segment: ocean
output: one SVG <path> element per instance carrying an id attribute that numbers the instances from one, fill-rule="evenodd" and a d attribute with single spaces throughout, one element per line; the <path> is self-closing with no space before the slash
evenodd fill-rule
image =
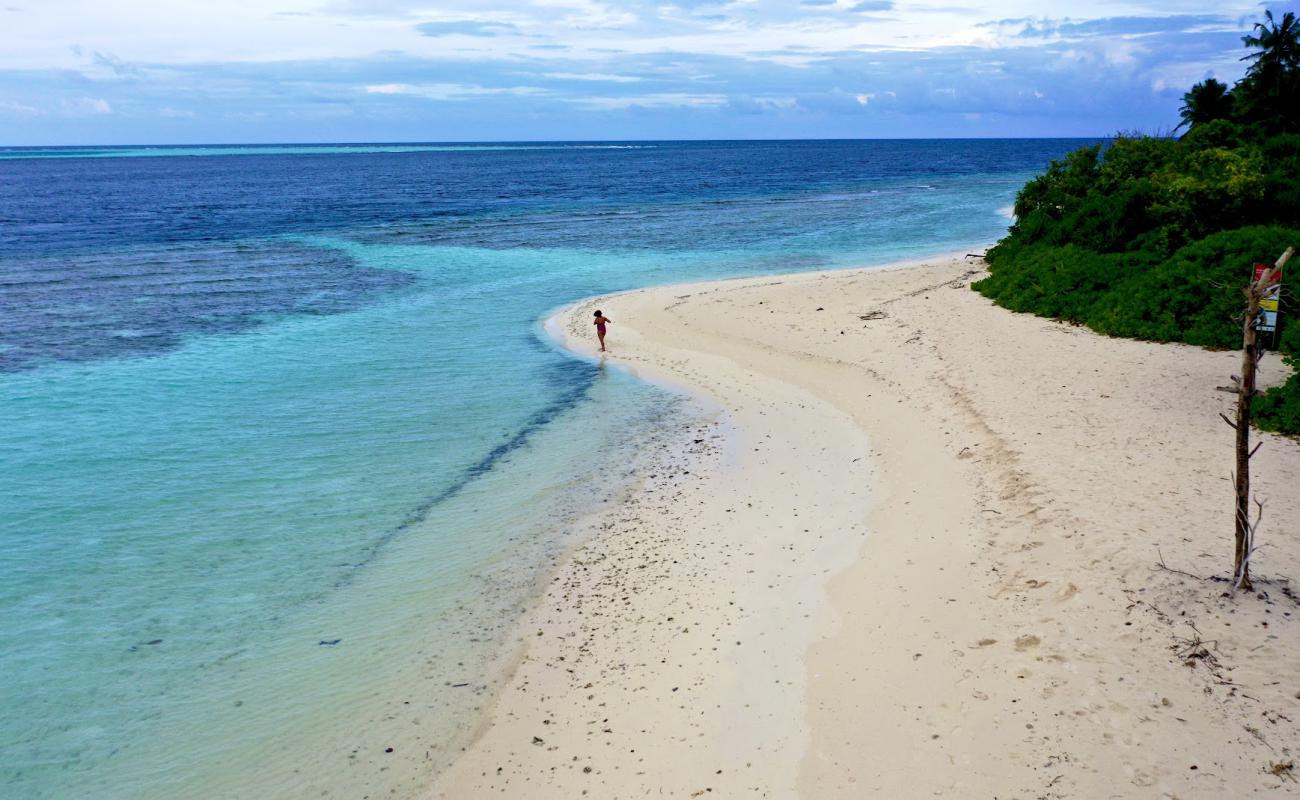
<path id="1" fill-rule="evenodd" d="M 538 323 L 553 308 L 589 295 L 660 283 L 876 264 L 992 243 L 1005 231 L 1016 189 L 1082 140 L 664 142 L 0 148 L 0 637 L 0 797 L 203 798 L 412 797 L 453 754 L 490 702 L 513 624 L 555 559 L 571 545 L 574 522 L 618 493 L 649 435 L 690 411 L 668 392 L 554 349 Z"/>

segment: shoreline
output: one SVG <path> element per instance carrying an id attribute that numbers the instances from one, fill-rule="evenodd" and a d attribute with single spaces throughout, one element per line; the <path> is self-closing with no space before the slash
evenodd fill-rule
<path id="1" fill-rule="evenodd" d="M 613 486 L 600 491 L 604 496 L 571 518 L 552 522 L 562 543 L 556 552 L 532 567 L 523 567 L 529 572 L 528 589 L 518 602 L 519 613 L 506 624 L 510 630 L 488 657 L 486 670 L 475 684 L 485 690 L 483 697 L 489 707 L 495 705 L 525 658 L 529 641 L 520 633 L 528 628 L 528 619 L 535 611 L 548 585 L 563 565 L 569 564 L 578 550 L 598 534 L 602 519 L 634 497 L 645 482 L 645 475 L 653 471 L 669 457 L 664 454 L 684 451 L 684 442 L 663 442 L 672 438 L 662 427 L 642 431 L 635 439 L 642 449 L 653 449 L 659 452 L 633 457 L 639 459 L 614 481 Z M 487 715 L 480 713 L 460 726 L 458 733 L 445 743 L 449 746 L 435 759 L 444 769 L 458 757 L 451 753 L 462 752 L 475 744 L 492 722 Z M 677 425 L 684 420 L 691 425 L 721 425 L 718 419 L 725 411 L 697 401 L 695 397 L 683 397 L 680 402 L 688 404 L 690 409 L 673 411 Z"/>
<path id="2" fill-rule="evenodd" d="M 979 264 L 949 257 L 918 259 L 922 266 L 836 270 L 641 289 L 583 301 L 551 314 L 543 325 L 592 350 L 586 315 L 600 301 L 614 320 L 609 361 L 641 377 L 712 396 L 734 419 L 740 444 L 727 464 L 714 447 L 692 470 L 656 476 L 569 555 L 524 625 L 542 635 L 518 638 L 524 653 L 473 744 L 434 784 L 431 796 L 604 796 L 747 794 L 769 797 L 859 797 L 865 792 L 1087 796 L 1212 796 L 1275 792 L 1289 777 L 1261 765 L 1285 762 L 1300 744 L 1289 723 L 1299 685 L 1296 607 L 1276 583 L 1270 597 L 1225 599 L 1210 585 L 1155 567 L 1156 553 L 1184 571 L 1217 575 L 1231 547 L 1217 516 L 1224 464 L 1212 381 L 1231 370 L 1236 354 L 1121 340 L 996 308 L 967 287 Z M 1281 534 L 1297 509 L 1300 445 L 1265 435 L 1256 487 L 1270 498 L 1263 575 L 1300 575 L 1298 549 Z M 1194 630 L 1207 655 L 1178 656 Z"/>
<path id="3" fill-rule="evenodd" d="M 593 297 L 557 307 L 543 316 L 537 326 L 538 335 L 551 346 L 573 357 L 595 363 L 603 363 L 682 398 L 696 412 L 688 415 L 692 421 L 709 420 L 721 430 L 723 438 L 717 445 L 724 461 L 733 459 L 740 436 L 729 417 L 728 410 L 706 391 L 695 385 L 677 378 L 670 370 L 639 369 L 631 364 L 615 361 L 603 362 L 593 343 L 570 337 L 562 331 L 563 321 L 577 309 L 598 299 Z M 486 698 L 489 707 L 497 704 L 523 660 L 529 643 L 525 637 L 517 633 L 491 658 L 490 678 L 484 684 L 494 688 Z M 618 506 L 620 501 L 607 500 L 569 525 L 564 537 L 570 541 L 555 564 L 567 565 L 578 550 L 599 532 L 603 518 L 610 514 L 608 506 Z M 830 275 L 857 270 L 888 271 L 915 268 L 936 259 L 964 259 L 968 254 L 963 250 L 940 253 L 930 258 L 920 257 L 868 266 L 837 267 L 794 274 L 812 276 Z M 785 277 L 786 272 L 758 275 L 746 275 L 681 284 L 667 284 L 623 290 L 598 296 L 601 300 L 618 298 L 657 289 L 674 290 L 680 287 L 760 281 Z M 640 465 L 620 491 L 625 500 L 635 495 L 646 480 L 664 461 L 699 456 L 689 453 L 689 441 L 674 444 L 675 453 L 657 455 L 658 461 Z M 492 720 L 485 715 L 473 721 L 449 743 L 460 752 L 473 748 L 492 725 Z M 530 608 L 520 617 L 526 621 L 513 623 L 521 632 L 529 627 L 528 618 L 540 599 L 545 586 L 564 567 L 553 565 L 539 573 L 534 590 L 524 602 Z M 649 438 L 656 439 L 665 434 L 661 431 Z M 698 470 L 701 459 L 692 460 Z M 443 782 L 440 776 L 434 786 Z"/>

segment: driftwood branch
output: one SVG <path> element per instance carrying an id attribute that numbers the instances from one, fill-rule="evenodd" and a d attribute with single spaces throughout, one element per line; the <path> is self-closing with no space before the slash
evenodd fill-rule
<path id="1" fill-rule="evenodd" d="M 1197 575 L 1183 570 L 1170 567 L 1165 563 L 1161 550 L 1157 546 L 1158 560 L 1158 567 L 1169 572 L 1186 576 L 1198 580 L 1207 580 L 1204 576 Z"/>
<path id="2" fill-rule="evenodd" d="M 1255 520 L 1252 524 L 1248 517 L 1245 521 L 1247 532 L 1245 552 L 1240 567 L 1235 574 L 1232 589 L 1232 594 L 1243 588 L 1250 592 L 1253 588 L 1249 580 L 1249 562 L 1257 548 L 1254 541 L 1256 532 L 1261 522 L 1264 509 L 1264 505 L 1256 496 L 1253 500 L 1257 509 Z"/>

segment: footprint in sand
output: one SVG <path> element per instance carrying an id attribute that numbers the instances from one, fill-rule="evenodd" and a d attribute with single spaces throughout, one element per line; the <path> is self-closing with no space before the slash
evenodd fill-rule
<path id="1" fill-rule="evenodd" d="M 1148 773 L 1139 769 L 1135 769 L 1129 765 L 1125 765 L 1126 771 L 1132 771 L 1130 780 L 1135 785 L 1141 787 L 1149 787 L 1154 785 L 1157 781 L 1155 777 Z"/>
<path id="2" fill-rule="evenodd" d="M 1015 642 L 1015 649 L 1022 652 L 1038 646 L 1041 642 L 1039 637 L 1032 635 L 1027 635 L 1016 638 Z"/>

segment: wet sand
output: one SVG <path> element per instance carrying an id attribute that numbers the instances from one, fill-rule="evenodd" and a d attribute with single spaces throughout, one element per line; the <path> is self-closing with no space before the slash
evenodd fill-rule
<path id="1" fill-rule="evenodd" d="M 607 363 L 708 396 L 724 408 L 710 420 L 687 422 L 626 502 L 590 522 L 597 531 L 562 564 L 517 635 L 522 656 L 476 739 L 430 790 L 433 797 L 1158 797 L 1272 796 L 1297 788 L 1288 769 L 1300 740 L 1300 608 L 1287 577 L 1300 575 L 1300 443 L 1268 435 L 1254 463 L 1256 493 L 1265 502 L 1255 595 L 1224 598 L 1231 555 L 1232 433 L 1217 417 L 1234 399 L 1213 389 L 1237 369 L 1237 355 L 1100 337 L 1084 329 L 999 309 L 967 288 L 982 268 L 978 261 L 944 257 L 902 270 L 866 269 L 655 288 L 582 302 L 554 317 L 550 327 L 568 348 L 592 357 L 594 307 L 611 317 Z M 1277 382 L 1285 370 L 1269 356 L 1262 379 Z"/>

